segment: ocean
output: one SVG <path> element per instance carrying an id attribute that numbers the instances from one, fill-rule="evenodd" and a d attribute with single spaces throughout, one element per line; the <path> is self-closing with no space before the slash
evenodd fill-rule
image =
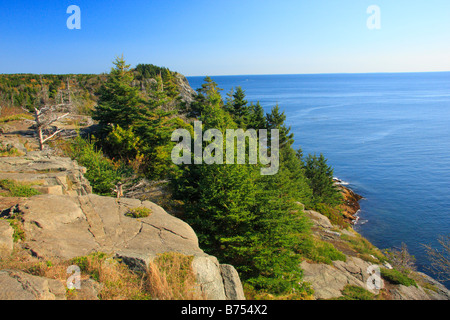
<path id="1" fill-rule="evenodd" d="M 223 90 L 224 98 L 232 87 L 242 86 L 249 102 L 259 101 L 267 113 L 277 103 L 287 116 L 286 122 L 295 136 L 295 148 L 301 147 L 305 155 L 309 153 L 323 153 L 334 170 L 334 175 L 347 183 L 349 187 L 362 196 L 358 223 L 353 228 L 381 249 L 399 247 L 405 242 L 410 253 L 416 257 L 418 270 L 432 275 L 428 270 L 429 263 L 424 244 L 439 247 L 438 236 L 450 234 L 450 72 L 428 73 L 331 74 L 210 76 Z M 203 82 L 204 77 L 187 77 L 192 88 L 199 88 Z"/>

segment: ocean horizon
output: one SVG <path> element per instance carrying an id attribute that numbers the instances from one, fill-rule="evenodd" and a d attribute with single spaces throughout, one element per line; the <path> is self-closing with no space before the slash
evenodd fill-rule
<path id="1" fill-rule="evenodd" d="M 266 113 L 277 104 L 286 115 L 286 121 L 294 135 L 294 148 L 301 147 L 305 155 L 312 153 L 323 153 L 334 170 L 334 175 L 348 184 L 351 189 L 363 196 L 358 222 L 353 228 L 381 249 L 398 247 L 405 243 L 410 253 L 416 257 L 418 270 L 433 276 L 428 270 L 429 262 L 424 245 L 438 246 L 438 236 L 449 235 L 450 224 L 450 71 L 433 72 L 334 73 L 304 74 L 215 76 L 209 76 L 221 87 L 224 99 L 231 88 L 242 87 L 249 103 L 259 101 Z M 192 88 L 197 89 L 203 82 L 204 76 L 187 77 Z"/>

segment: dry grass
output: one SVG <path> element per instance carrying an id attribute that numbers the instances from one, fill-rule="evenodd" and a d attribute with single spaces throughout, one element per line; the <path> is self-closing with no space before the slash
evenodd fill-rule
<path id="1" fill-rule="evenodd" d="M 103 253 L 94 253 L 90 255 L 73 259 L 69 261 L 43 261 L 32 257 L 24 251 L 18 251 L 10 256 L 0 260 L 0 270 L 7 269 L 20 270 L 33 275 L 60 280 L 65 286 L 69 275 L 66 271 L 70 265 L 77 265 L 81 270 L 81 279 L 93 279 L 102 285 L 98 295 L 99 299 L 106 300 L 192 300 L 206 299 L 196 283 L 194 274 L 191 267 L 192 256 L 187 256 L 177 253 L 166 253 L 159 256 L 150 266 L 146 273 L 136 273 L 132 271 L 124 264 Z M 72 290 L 67 290 L 67 300 L 83 300 L 86 298 Z"/>
<path id="2" fill-rule="evenodd" d="M 163 253 L 150 264 L 147 274 L 147 278 L 145 283 L 146 289 L 152 296 L 154 299 L 165 300 L 201 300 L 205 298 L 195 280 L 195 276 L 191 266 L 193 258 L 192 256 L 187 256 L 177 253 Z"/>

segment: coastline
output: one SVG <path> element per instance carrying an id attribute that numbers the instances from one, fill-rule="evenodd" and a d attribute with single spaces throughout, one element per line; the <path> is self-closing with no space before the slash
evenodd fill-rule
<path id="1" fill-rule="evenodd" d="M 365 197 L 358 194 L 351 189 L 338 182 L 335 184 L 340 191 L 344 198 L 344 203 L 340 206 L 345 220 L 352 225 L 356 224 L 359 218 L 358 214 L 360 210 L 360 206 L 359 201 Z"/>

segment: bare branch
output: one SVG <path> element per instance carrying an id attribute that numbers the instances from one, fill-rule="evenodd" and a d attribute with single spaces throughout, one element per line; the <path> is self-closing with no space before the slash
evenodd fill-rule
<path id="1" fill-rule="evenodd" d="M 64 130 L 62 129 L 60 129 L 58 130 L 48 137 L 42 140 L 42 143 L 44 143 L 52 138 Z"/>

